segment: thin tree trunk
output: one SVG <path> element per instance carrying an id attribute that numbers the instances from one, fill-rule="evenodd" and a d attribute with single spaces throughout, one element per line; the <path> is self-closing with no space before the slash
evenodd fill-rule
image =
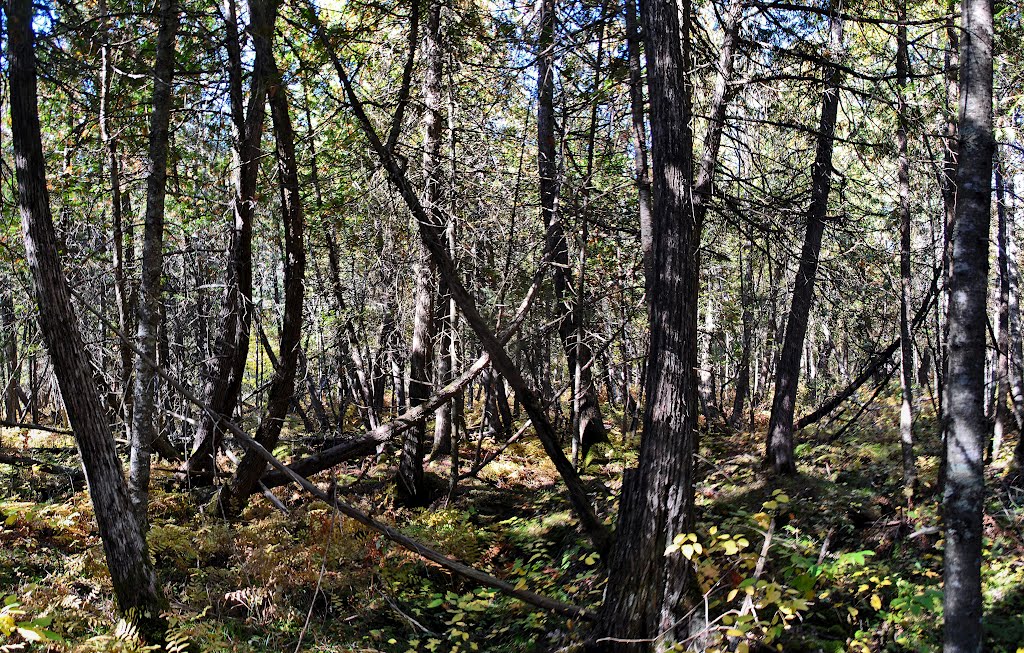
<path id="1" fill-rule="evenodd" d="M 100 136 L 106 152 L 107 169 L 111 190 L 111 231 L 115 302 L 118 313 L 118 328 L 125 333 L 131 333 L 132 309 L 125 269 L 125 257 L 124 202 L 122 192 L 117 138 L 111 133 L 110 108 L 110 97 L 113 69 L 113 59 L 110 46 L 110 26 L 106 0 L 99 0 L 98 11 L 100 17 L 101 61 L 99 91 L 99 121 Z M 118 347 L 120 362 L 119 410 L 123 418 L 129 440 L 131 440 L 130 426 L 133 413 L 133 390 L 131 386 L 133 359 L 130 348 L 123 342 L 119 342 Z M 133 246 L 129 239 L 128 248 Z"/>
<path id="2" fill-rule="evenodd" d="M 85 473 L 113 587 L 121 611 L 138 616 L 142 632 L 160 641 L 165 626 L 159 615 L 164 603 L 150 562 L 143 529 L 132 506 L 103 403 L 96 386 L 71 299 L 71 293 L 63 271 L 50 208 L 38 110 L 36 67 L 32 32 L 33 13 L 31 0 L 11 0 L 6 7 L 8 33 L 7 50 L 12 128 L 19 203 L 27 261 L 32 274 L 39 313 L 39 325 L 65 400 Z"/>
<path id="3" fill-rule="evenodd" d="M 960 51 L 960 34 L 955 22 L 956 0 L 946 0 L 946 32 L 948 44 L 944 59 L 945 111 L 947 116 L 942 175 L 942 193 L 944 213 L 942 257 L 943 279 L 943 300 L 939 312 L 941 333 L 939 337 L 939 350 L 940 364 L 936 366 L 937 395 L 939 406 L 939 418 L 942 425 L 942 439 L 945 444 L 949 434 L 949 422 L 947 413 L 947 382 L 949 378 L 949 318 L 951 295 L 953 241 L 956 218 L 958 117 L 956 108 L 959 103 Z M 945 480 L 947 447 L 944 443 L 939 467 L 938 486 L 943 488 Z"/>
<path id="4" fill-rule="evenodd" d="M 982 649 L 982 593 L 981 589 L 982 518 L 985 490 L 983 456 L 986 429 L 984 411 L 984 366 L 986 346 L 986 313 L 992 165 L 994 150 L 992 111 L 993 89 L 993 6 L 989 0 L 962 0 L 960 109 L 956 212 L 949 314 L 949 371 L 947 388 L 949 429 L 946 445 L 946 475 L 944 493 L 945 548 L 944 553 L 944 652 L 949 653 L 979 653 Z"/>
<path id="5" fill-rule="evenodd" d="M 911 261 L 912 239 L 911 194 L 909 171 L 907 97 L 910 72 L 906 24 L 907 5 L 906 0 L 898 0 L 898 18 L 901 22 L 897 29 L 897 116 L 898 178 L 900 229 L 900 271 L 901 285 L 900 308 L 901 358 L 901 383 L 902 397 L 900 427 L 900 435 L 905 489 L 908 493 L 908 499 L 912 499 L 917 485 L 917 473 L 913 441 L 913 410 L 914 350 L 911 324 L 912 276 Z"/>
<path id="6" fill-rule="evenodd" d="M 225 280 L 225 290 L 210 362 L 204 372 L 203 400 L 220 416 L 231 416 L 237 404 L 249 350 L 253 306 L 252 243 L 261 142 L 263 134 L 269 73 L 265 57 L 257 53 L 251 77 L 248 107 L 244 107 L 242 80 L 244 75 L 234 0 L 225 0 L 226 30 L 225 46 L 228 58 L 229 96 L 232 121 L 234 126 L 238 161 L 233 202 L 233 223 Z M 196 480 L 212 479 L 222 435 L 213 416 L 202 413 L 187 468 L 190 475 L 200 475 Z"/>
<path id="7" fill-rule="evenodd" d="M 639 221 L 645 276 L 645 287 L 650 288 L 653 284 L 653 242 L 651 232 L 651 185 L 649 171 L 641 55 L 641 37 L 637 13 L 637 0 L 626 0 L 624 9 L 628 59 L 630 76 L 629 91 L 632 126 L 632 136 L 635 150 L 634 159 L 634 175 L 638 193 Z"/>
<path id="8" fill-rule="evenodd" d="M 1012 180 L 1009 180 L 1007 191 L 1009 202 L 1007 209 L 1007 218 L 1008 276 L 1010 287 L 1008 310 L 1010 317 L 1010 360 L 1009 369 L 1013 414 L 1018 432 L 1018 442 L 1015 448 L 1009 476 L 1019 478 L 1024 472 L 1024 341 L 1022 341 L 1020 309 L 1020 275 L 1017 259 L 1018 251 L 1014 230 L 1016 222 L 1016 200 Z"/>
<path id="9" fill-rule="evenodd" d="M 287 89 L 274 59 L 273 42 L 279 0 L 250 0 L 249 9 L 252 20 L 251 30 L 257 55 L 263 57 L 266 64 L 269 84 L 267 92 L 275 137 L 278 180 L 284 233 L 284 318 L 280 332 L 278 361 L 268 393 L 266 411 L 256 431 L 255 440 L 271 452 L 276 445 L 294 396 L 295 375 L 300 348 L 303 311 L 305 263 L 304 220 Z M 239 515 L 247 503 L 253 488 L 266 468 L 266 461 L 249 451 L 240 463 L 229 485 L 222 489 L 218 502 L 224 514 L 230 517 Z"/>
<path id="10" fill-rule="evenodd" d="M 729 422 L 734 429 L 739 429 L 744 421 L 744 407 L 750 393 L 750 362 L 753 343 L 754 320 L 753 313 L 753 280 L 751 254 L 753 248 L 749 248 L 745 260 L 742 251 L 740 255 L 741 275 L 741 297 L 742 311 L 741 315 L 742 331 L 741 357 L 739 362 L 732 410 Z"/>
<path id="11" fill-rule="evenodd" d="M 4 413 L 8 422 L 17 422 L 19 418 L 19 400 L 21 369 L 21 365 L 18 354 L 17 327 L 15 320 L 15 309 L 11 292 L 8 287 L 3 293 L 0 303 L 0 322 L 3 328 L 3 355 L 7 380 L 3 393 Z"/>
<path id="12" fill-rule="evenodd" d="M 427 28 L 422 49 L 426 62 L 423 84 L 423 100 L 425 109 L 422 122 L 424 141 L 422 160 L 424 183 L 422 204 L 434 223 L 441 224 L 445 220 L 439 204 L 441 132 L 442 128 L 441 101 L 442 59 L 443 53 L 440 38 L 441 1 L 433 0 L 428 5 Z M 413 337 L 410 350 L 410 371 L 409 406 L 415 409 L 431 395 L 434 327 L 435 274 L 429 252 L 420 243 L 414 268 L 415 289 Z M 426 422 L 424 418 L 407 432 L 400 457 L 397 481 L 399 500 L 409 505 L 425 505 L 429 500 L 423 477 L 423 461 L 425 452 Z"/>
<path id="13" fill-rule="evenodd" d="M 552 274 L 560 340 L 566 355 L 570 379 L 579 374 L 579 386 L 574 385 L 571 423 L 578 426 L 573 435 L 578 443 L 608 442 L 590 367 L 585 364 L 592 358 L 592 352 L 584 340 L 578 305 L 581 298 L 572 296 L 568 247 L 559 207 L 559 188 L 554 100 L 556 0 L 541 0 L 540 7 L 537 70 L 539 90 L 537 122 L 538 136 L 538 170 L 542 219 L 547 231 L 547 249 L 554 253 Z"/>
<path id="14" fill-rule="evenodd" d="M 1007 235 L 1008 237 L 1007 210 L 1003 176 L 999 158 L 997 153 L 994 170 L 997 216 L 997 266 L 998 270 L 997 323 L 997 363 L 995 373 L 995 405 L 993 411 L 993 430 L 986 457 L 991 461 L 998 457 L 1004 434 L 1011 416 L 1006 397 L 1009 391 L 1010 341 L 1010 321 L 1009 304 L 1010 288 Z"/>
<path id="15" fill-rule="evenodd" d="M 156 58 L 153 76 L 154 84 L 149 136 L 147 191 L 141 277 L 136 338 L 139 349 L 151 360 L 156 357 L 162 295 L 163 249 L 166 188 L 175 54 L 175 41 L 179 20 L 177 0 L 160 0 Z M 157 437 L 155 421 L 157 400 L 157 378 L 155 372 L 139 358 L 136 362 L 128 481 L 133 507 L 141 523 L 146 524 L 152 446 Z"/>
<path id="16" fill-rule="evenodd" d="M 792 474 L 796 472 L 794 449 L 793 427 L 800 372 L 800 361 L 813 300 L 814 286 L 823 233 L 825 228 L 831 182 L 833 145 L 839 101 L 840 72 L 838 67 L 827 66 L 825 72 L 825 85 L 817 139 L 815 160 L 811 170 L 812 185 L 811 202 L 807 215 L 807 226 L 798 267 L 792 301 L 776 375 L 775 391 L 767 435 L 765 465 L 777 474 Z M 842 19 L 837 15 L 832 15 L 830 49 L 833 56 L 838 56 L 842 49 L 843 31 Z"/>

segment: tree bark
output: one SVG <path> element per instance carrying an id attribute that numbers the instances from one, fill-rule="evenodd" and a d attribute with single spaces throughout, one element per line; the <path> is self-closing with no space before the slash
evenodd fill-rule
<path id="1" fill-rule="evenodd" d="M 122 612 L 135 611 L 142 631 L 159 641 L 165 626 L 159 614 L 164 604 L 150 563 L 143 529 L 132 506 L 101 397 L 97 389 L 62 265 L 50 208 L 38 110 L 36 63 L 33 45 L 32 0 L 11 0 L 7 5 L 9 84 L 19 210 L 22 222 L 27 261 L 33 277 L 41 331 L 67 407 L 85 473 L 115 595 Z"/>
<path id="2" fill-rule="evenodd" d="M 750 363 L 753 344 L 754 323 L 753 308 L 753 267 L 751 257 L 752 248 L 746 248 L 748 253 L 745 258 L 740 252 L 741 280 L 741 321 L 742 335 L 741 354 L 736 381 L 732 410 L 729 420 L 730 427 L 738 430 L 744 422 L 744 410 L 750 391 Z"/>
<path id="3" fill-rule="evenodd" d="M 147 195 L 142 260 L 142 272 L 137 309 L 137 329 L 136 338 L 139 348 L 150 358 L 156 358 L 162 290 L 164 224 L 168 157 L 175 57 L 175 41 L 179 20 L 177 0 L 160 0 L 156 56 L 153 77 L 154 82 L 147 168 Z M 157 436 L 155 421 L 157 394 L 157 377 L 150 367 L 137 358 L 135 365 L 135 374 L 128 483 L 133 507 L 140 522 L 145 526 L 148 503 L 151 451 Z"/>
<path id="4" fill-rule="evenodd" d="M 995 403 L 993 411 L 993 427 L 986 453 L 989 460 L 994 460 L 999 454 L 1004 434 L 1011 416 L 1006 398 L 1009 391 L 1010 343 L 1010 320 L 1009 305 L 1010 287 L 1008 253 L 1008 227 L 1004 181 L 998 153 L 995 157 L 994 171 L 997 217 L 997 261 L 998 277 L 997 302 L 997 361 L 995 373 Z"/>
<path id="5" fill-rule="evenodd" d="M 645 381 L 646 398 L 638 469 L 628 471 L 624 479 L 615 545 L 609 561 L 610 574 L 601 616 L 601 634 L 620 640 L 644 640 L 637 644 L 617 644 L 613 650 L 670 650 L 685 639 L 688 625 L 686 616 L 695 602 L 690 563 L 682 556 L 665 556 L 665 548 L 675 535 L 691 531 L 693 519 L 693 456 L 696 450 L 697 398 L 697 324 L 700 226 L 692 215 L 693 163 L 689 41 L 691 10 L 689 1 L 649 0 L 643 3 L 642 13 L 648 69 L 652 139 L 653 205 L 652 217 L 653 285 L 647 289 L 650 314 L 650 343 Z"/>
<path id="6" fill-rule="evenodd" d="M 794 449 L 793 427 L 800 372 L 801 355 L 809 321 L 822 238 L 826 224 L 829 194 L 831 189 L 832 153 L 839 101 L 840 69 L 835 66 L 827 66 L 824 74 L 825 82 L 817 139 L 815 160 L 811 172 L 812 184 L 811 201 L 807 215 L 807 226 L 797 271 L 792 301 L 776 375 L 775 391 L 766 442 L 765 466 L 780 474 L 792 474 L 796 472 Z M 833 57 L 838 57 L 842 51 L 843 27 L 841 18 L 834 14 L 831 20 L 830 52 Z"/>
<path id="7" fill-rule="evenodd" d="M 111 189 L 111 231 L 115 302 L 118 313 L 118 326 L 125 333 L 132 332 L 132 306 L 130 289 L 125 270 L 125 240 L 124 217 L 125 199 L 122 194 L 118 141 L 111 131 L 110 108 L 110 97 L 113 69 L 113 57 L 110 46 L 110 27 L 108 9 L 105 0 L 99 0 L 98 11 L 100 16 L 101 62 L 99 86 L 99 115 L 98 120 L 101 140 L 106 151 L 107 171 Z M 119 341 L 118 348 L 120 359 L 120 402 L 120 409 L 129 441 L 131 439 L 131 423 L 133 412 L 133 390 L 132 386 L 133 358 L 130 348 L 124 343 Z M 129 238 L 128 249 L 134 247 Z"/>
<path id="8" fill-rule="evenodd" d="M 629 85 L 629 93 L 632 124 L 632 136 L 635 148 L 634 161 L 634 175 L 637 188 L 639 221 L 645 278 L 645 287 L 650 288 L 653 284 L 653 242 L 651 234 L 651 185 L 649 171 L 644 95 L 641 55 L 641 36 L 637 13 L 637 0 L 626 0 L 624 9 L 628 60 L 630 80 Z"/>
<path id="9" fill-rule="evenodd" d="M 949 653 L 976 653 L 982 650 L 982 594 L 981 590 L 982 518 L 985 491 L 983 457 L 986 430 L 984 410 L 984 366 L 986 346 L 986 313 L 992 164 L 994 149 L 992 112 L 993 74 L 993 8 L 990 0 L 962 0 L 959 142 L 957 165 L 956 227 L 954 231 L 949 316 L 949 371 L 947 385 L 949 429 L 946 445 L 946 476 L 944 490 L 944 519 L 947 531 L 944 555 L 944 652 Z"/>

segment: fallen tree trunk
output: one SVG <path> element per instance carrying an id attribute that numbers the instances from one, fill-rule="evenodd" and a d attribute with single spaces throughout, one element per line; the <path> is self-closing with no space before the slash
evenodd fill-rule
<path id="1" fill-rule="evenodd" d="M 84 475 L 81 470 L 54 464 L 31 457 L 0 453 L 0 464 L 21 467 L 30 467 L 38 469 L 43 472 L 48 474 L 68 477 L 71 482 L 72 486 L 76 491 L 86 488 Z"/>
<path id="2" fill-rule="evenodd" d="M 287 467 L 293 472 L 307 477 L 335 466 L 345 461 L 375 453 L 378 447 L 411 428 L 420 420 L 425 418 L 440 406 L 450 401 L 476 376 L 489 364 L 490 356 L 485 353 L 461 376 L 447 385 L 418 406 L 407 411 L 389 422 L 369 431 L 361 437 L 351 439 L 290 464 Z M 262 477 L 261 481 L 266 488 L 274 488 L 291 482 L 290 476 L 281 472 L 270 472 Z"/>
<path id="3" fill-rule="evenodd" d="M 898 337 L 885 349 L 875 355 L 861 373 L 842 390 L 831 397 L 811 413 L 799 419 L 795 425 L 797 429 L 803 429 L 818 422 L 837 408 L 855 393 L 884 365 L 891 360 L 896 351 L 900 349 L 902 339 Z M 937 289 L 938 277 L 935 276 L 928 291 L 912 322 L 912 333 L 923 321 L 927 315 Z"/>

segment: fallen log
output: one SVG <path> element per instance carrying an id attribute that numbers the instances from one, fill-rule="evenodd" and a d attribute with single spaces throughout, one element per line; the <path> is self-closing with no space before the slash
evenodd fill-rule
<path id="1" fill-rule="evenodd" d="M 335 466 L 343 462 L 375 453 L 378 447 L 411 428 L 420 420 L 425 418 L 439 407 L 452 399 L 476 376 L 489 364 L 489 355 L 484 354 L 464 373 L 434 394 L 424 403 L 407 411 L 389 422 L 369 431 L 361 437 L 354 438 L 287 465 L 294 472 L 307 477 Z M 278 471 L 265 474 L 261 479 L 264 486 L 269 489 L 291 482 L 290 476 Z"/>
<path id="2" fill-rule="evenodd" d="M 51 475 L 65 476 L 70 480 L 73 488 L 77 491 L 85 488 L 85 478 L 83 472 L 79 469 L 66 467 L 46 462 L 35 458 L 4 453 L 0 453 L 0 464 L 21 467 L 30 467 Z"/>

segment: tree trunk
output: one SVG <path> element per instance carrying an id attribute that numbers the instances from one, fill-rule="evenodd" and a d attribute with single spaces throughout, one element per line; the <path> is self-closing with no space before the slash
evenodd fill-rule
<path id="1" fill-rule="evenodd" d="M 817 139 L 815 160 L 811 171 L 812 185 L 811 202 L 807 216 L 807 226 L 798 267 L 792 301 L 776 375 L 775 391 L 767 436 L 765 465 L 777 474 L 795 474 L 793 427 L 802 351 L 812 305 L 815 280 L 827 213 L 831 183 L 833 143 L 839 102 L 840 71 L 838 67 L 827 66 L 825 72 L 825 85 Z M 831 18 L 830 52 L 832 57 L 838 57 L 842 49 L 842 20 L 837 14 Z"/>
<path id="2" fill-rule="evenodd" d="M 1011 416 L 1006 399 L 1009 389 L 1010 343 L 1010 323 L 1009 305 L 1010 287 L 1007 237 L 1008 233 L 1007 213 L 1004 180 L 998 154 L 995 158 L 994 176 L 995 180 L 997 219 L 997 257 L 998 279 L 997 310 L 997 361 L 995 373 L 995 403 L 993 411 L 993 423 L 992 436 L 988 443 L 987 458 L 991 461 L 998 457 L 1004 434 Z"/>
<path id="3" fill-rule="evenodd" d="M 943 282 L 943 300 L 937 308 L 940 317 L 939 356 L 941 364 L 936 366 L 936 384 L 943 443 L 948 439 L 949 422 L 946 410 L 948 405 L 947 394 L 947 381 L 949 377 L 949 316 L 951 300 L 952 252 L 956 215 L 958 118 L 956 108 L 959 104 L 960 48 L 960 35 L 955 22 L 956 0 L 946 0 L 946 32 L 948 44 L 944 59 L 944 74 L 946 110 L 947 115 L 942 174 L 942 193 L 944 213 L 942 254 Z M 943 487 L 945 480 L 947 447 L 944 443 L 938 474 L 938 486 Z"/>
<path id="4" fill-rule="evenodd" d="M 732 410 L 729 422 L 733 429 L 740 429 L 744 421 L 744 407 L 750 393 L 750 362 L 753 343 L 754 322 L 753 311 L 753 279 L 751 253 L 754 248 L 750 247 L 744 260 L 742 250 L 740 254 L 741 276 L 741 297 L 742 311 L 741 315 L 742 333 L 741 357 L 739 362 Z"/>
<path id="5" fill-rule="evenodd" d="M 994 149 L 992 113 L 993 73 L 993 8 L 990 0 L 962 0 L 960 108 L 956 211 L 949 313 L 949 372 L 947 386 L 949 429 L 946 445 L 946 482 L 944 488 L 944 519 L 947 531 L 944 558 L 944 652 L 948 653 L 976 653 L 982 650 L 982 594 L 981 590 L 982 518 L 985 489 L 983 455 L 986 429 L 984 411 L 984 366 L 986 346 L 986 312 L 992 164 Z"/>
<path id="6" fill-rule="evenodd" d="M 646 398 L 638 469 L 629 471 L 624 479 L 617 533 L 609 564 L 610 573 L 601 618 L 602 634 L 615 638 L 645 640 L 632 646 L 617 644 L 613 650 L 669 650 L 687 637 L 689 609 L 696 605 L 689 561 L 681 555 L 665 556 L 666 545 L 678 534 L 691 531 L 693 519 L 693 455 L 696 449 L 697 397 L 697 317 L 699 278 L 699 225 L 690 217 L 693 179 L 689 34 L 691 14 L 689 1 L 647 0 L 642 7 L 650 93 L 654 198 L 652 215 L 653 285 L 647 289 L 650 312 L 650 343 L 645 381 Z M 651 638 L 658 638 L 655 648 L 649 645 Z"/>
<path id="7" fill-rule="evenodd" d="M 3 393 L 4 413 L 9 422 L 19 422 L 19 400 L 21 369 L 21 365 L 18 354 L 17 329 L 15 318 L 15 309 L 11 291 L 8 287 L 3 293 L 0 303 L 0 322 L 3 328 L 3 356 L 7 378 Z"/>
<path id="8" fill-rule="evenodd" d="M 635 148 L 634 161 L 634 175 L 638 193 L 639 221 L 645 276 L 645 287 L 650 288 L 653 284 L 653 243 L 651 233 L 651 186 L 649 171 L 644 100 L 643 78 L 641 56 L 641 36 L 637 14 L 637 0 L 626 0 L 624 9 L 628 58 L 630 75 L 629 92 L 632 123 L 632 136 Z"/>
<path id="9" fill-rule="evenodd" d="M 911 263 L 912 243 L 911 195 L 909 171 L 907 98 L 910 70 L 906 24 L 906 0 L 900 0 L 898 4 L 898 18 L 901 22 L 897 29 L 897 113 L 898 179 L 900 230 L 900 273 L 901 285 L 900 308 L 901 360 L 901 387 L 902 395 L 900 433 L 905 490 L 910 500 L 913 496 L 917 485 L 917 473 L 913 442 L 913 409 L 914 349 L 911 325 L 912 275 Z"/>
<path id="10" fill-rule="evenodd" d="M 234 0 L 225 0 L 226 30 L 225 46 L 228 56 L 229 98 L 238 158 L 233 205 L 234 218 L 225 281 L 225 290 L 210 362 L 204 372 L 205 378 L 203 400 L 218 415 L 230 417 L 237 404 L 249 350 L 253 307 L 252 242 L 260 157 L 260 145 L 263 134 L 269 73 L 265 56 L 255 56 L 247 108 L 243 107 L 242 81 L 244 76 Z M 202 413 L 187 468 L 190 475 L 199 474 L 198 480 L 212 479 L 222 434 L 213 416 Z"/>
<path id="11" fill-rule="evenodd" d="M 22 222 L 27 261 L 33 277 L 41 331 L 64 397 L 85 473 L 115 595 L 122 612 L 136 611 L 142 631 L 159 641 L 165 625 L 159 616 L 163 603 L 149 559 L 144 532 L 132 506 L 101 397 L 98 392 L 71 300 L 70 288 L 63 271 L 49 203 L 37 99 L 37 84 L 32 25 L 32 4 L 30 0 L 11 0 L 7 7 L 9 80 L 12 129 L 18 191 L 18 205 Z"/>
<path id="12" fill-rule="evenodd" d="M 445 222 L 439 203 L 441 131 L 442 127 L 441 100 L 442 58 L 443 54 L 440 38 L 441 2 L 434 0 L 428 6 L 427 28 L 423 46 L 423 54 L 426 61 L 423 90 L 424 113 L 422 123 L 424 149 L 422 157 L 424 184 L 422 205 L 436 224 Z M 409 406 L 414 409 L 431 395 L 434 327 L 435 274 L 429 253 L 421 242 L 417 248 L 417 260 L 414 265 L 415 291 L 413 336 L 410 351 L 410 373 Z M 425 452 L 426 422 L 424 418 L 407 432 L 400 457 L 397 481 L 398 499 L 408 505 L 423 506 L 429 501 L 423 477 L 423 461 Z"/>
<path id="13" fill-rule="evenodd" d="M 1020 278 L 1017 255 L 1018 251 L 1013 227 L 1016 223 L 1016 209 L 1017 204 L 1011 179 L 1008 188 L 1009 203 L 1007 207 L 1007 216 L 1008 276 L 1010 287 L 1008 310 L 1010 317 L 1010 343 L 1009 381 L 1012 400 L 1013 414 L 1018 433 L 1018 442 L 1015 448 L 1010 470 L 1011 477 L 1020 477 L 1024 472 L 1024 341 L 1022 341 L 1019 294 L 1020 290 Z"/>
<path id="14" fill-rule="evenodd" d="M 164 221 L 171 110 L 175 56 L 175 41 L 179 20 L 177 0 L 159 0 L 159 25 L 154 73 L 153 105 L 149 131 L 149 149 L 147 165 L 147 195 L 142 260 L 142 272 L 139 296 L 136 339 L 138 348 L 147 358 L 156 359 L 162 289 Z M 155 422 L 157 399 L 157 378 L 154 370 L 140 358 L 136 359 L 129 470 L 129 486 L 133 507 L 141 523 L 145 525 L 149 491 L 151 450 L 157 435 Z"/>
<path id="15" fill-rule="evenodd" d="M 132 333 L 132 303 L 130 297 L 130 290 L 125 271 L 125 247 L 124 210 L 126 202 L 122 195 L 117 139 L 111 134 L 110 115 L 110 95 L 113 71 L 108 10 L 105 0 L 99 0 L 98 11 L 100 17 L 101 61 L 99 91 L 99 121 L 100 137 L 106 151 L 107 170 L 111 188 L 111 231 L 115 302 L 118 313 L 118 328 L 125 334 Z M 127 343 L 119 340 L 118 347 L 120 362 L 119 410 L 123 418 L 128 439 L 131 440 L 131 423 L 133 412 L 133 389 L 131 385 L 133 366 L 133 356 Z M 128 250 L 134 246 L 129 238 Z"/>
<path id="16" fill-rule="evenodd" d="M 589 363 L 592 358 L 592 352 L 584 340 L 581 321 L 577 305 L 581 298 L 572 296 L 568 246 L 559 209 L 559 192 L 554 97 L 556 4 L 554 0 L 541 0 L 540 7 L 537 70 L 539 89 L 537 124 L 538 134 L 538 170 L 542 219 L 547 231 L 547 249 L 553 253 L 552 275 L 559 335 L 567 360 L 570 379 L 579 376 L 579 384 L 574 383 L 572 424 L 579 425 L 573 437 L 580 443 L 608 442 Z"/>
<path id="17" fill-rule="evenodd" d="M 267 91 L 275 136 L 277 168 L 284 235 L 284 314 L 280 337 L 278 361 L 268 393 L 266 411 L 256 431 L 255 440 L 273 452 L 294 396 L 295 374 L 300 350 L 303 315 L 305 261 L 304 222 L 291 118 L 287 90 L 273 56 L 273 40 L 279 0 L 250 0 L 249 7 L 252 23 L 251 30 L 257 57 L 262 56 L 266 63 L 269 83 Z M 238 516 L 244 508 L 252 491 L 266 467 L 266 461 L 249 451 L 240 463 L 229 485 L 222 490 L 218 501 L 224 514 L 230 517 Z"/>

